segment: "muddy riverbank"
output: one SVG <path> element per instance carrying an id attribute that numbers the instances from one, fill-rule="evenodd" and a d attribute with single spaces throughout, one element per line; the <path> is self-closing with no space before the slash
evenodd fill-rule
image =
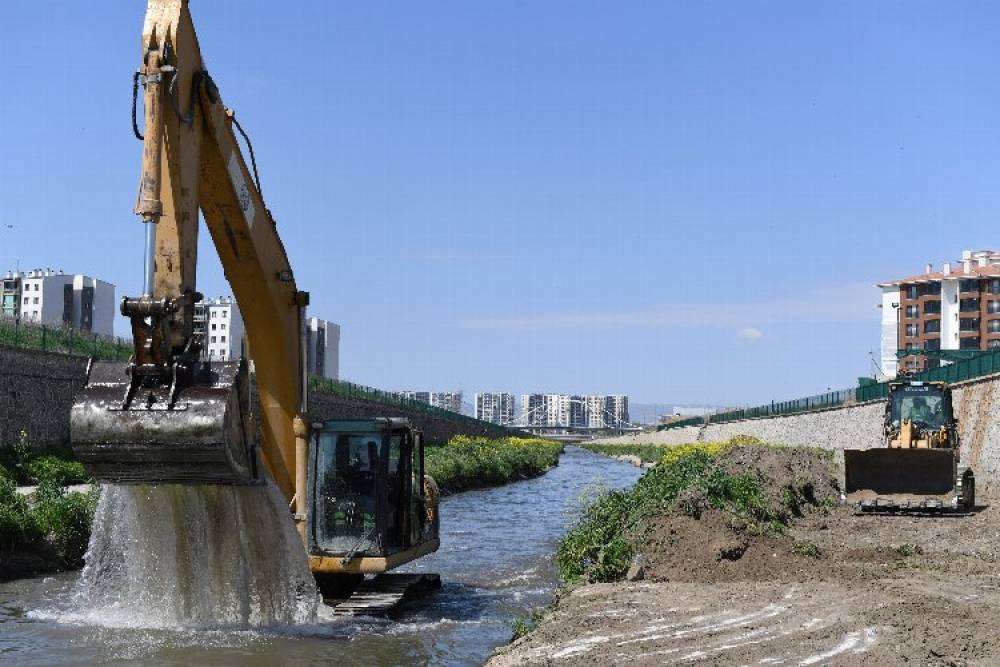
<path id="1" fill-rule="evenodd" d="M 727 526 L 674 517 L 666 530 L 653 529 L 640 548 L 648 553 L 640 580 L 582 584 L 566 589 L 533 632 L 505 648 L 487 664 L 493 667 L 530 664 L 605 665 L 714 664 L 956 665 L 1000 663 L 1000 618 L 1000 507 L 989 501 L 972 514 L 923 516 L 857 515 L 841 505 L 791 520 L 786 533 L 743 540 L 734 556 Z"/>

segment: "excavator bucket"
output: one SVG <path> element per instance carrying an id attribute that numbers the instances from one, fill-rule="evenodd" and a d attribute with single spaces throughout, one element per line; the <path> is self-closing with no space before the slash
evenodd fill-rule
<path id="1" fill-rule="evenodd" d="M 893 509 L 954 508 L 960 491 L 957 487 L 957 460 L 953 449 L 876 448 L 867 450 L 845 450 L 845 490 L 847 502 L 865 509 Z"/>
<path id="2" fill-rule="evenodd" d="M 127 363 L 94 361 L 91 365 L 86 386 L 77 397 L 71 412 L 71 438 L 74 451 L 88 472 L 99 481 L 130 484 L 249 484 L 257 481 L 256 430 L 250 409 L 249 378 L 245 361 L 201 364 L 184 388 L 166 386 L 140 387 L 127 402 L 131 380 Z"/>

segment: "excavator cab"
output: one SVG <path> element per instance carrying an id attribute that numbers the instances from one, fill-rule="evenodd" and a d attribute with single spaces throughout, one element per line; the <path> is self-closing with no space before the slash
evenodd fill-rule
<path id="1" fill-rule="evenodd" d="M 307 536 L 311 567 L 314 573 L 337 574 L 380 574 L 438 549 L 437 489 L 432 479 L 425 474 L 422 434 L 403 418 L 377 418 L 364 420 L 337 420 L 314 423 L 308 481 L 311 510 L 308 514 Z"/>

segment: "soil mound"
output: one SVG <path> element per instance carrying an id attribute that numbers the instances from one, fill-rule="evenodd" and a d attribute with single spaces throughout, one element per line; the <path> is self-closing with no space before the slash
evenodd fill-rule
<path id="1" fill-rule="evenodd" d="M 732 448 L 718 456 L 700 482 L 680 492 L 672 505 L 646 521 L 639 551 L 645 578 L 657 581 L 708 582 L 784 579 L 806 581 L 817 577 L 817 561 L 821 551 L 815 543 L 796 541 L 787 529 L 799 522 L 822 520 L 839 501 L 840 491 L 832 458 L 829 453 L 819 450 L 762 446 L 742 446 Z M 721 483 L 725 488 L 721 494 L 716 489 Z M 719 502 L 720 494 L 726 498 L 727 502 Z"/>

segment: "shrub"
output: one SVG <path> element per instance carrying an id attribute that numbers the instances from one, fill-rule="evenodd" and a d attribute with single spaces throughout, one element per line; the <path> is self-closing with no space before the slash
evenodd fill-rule
<path id="1" fill-rule="evenodd" d="M 39 485 L 48 482 L 61 486 L 85 483 L 89 481 L 89 477 L 80 462 L 51 455 L 42 455 L 29 460 L 25 466 L 28 475 L 31 480 Z"/>
<path id="2" fill-rule="evenodd" d="M 498 485 L 539 475 L 549 468 L 557 464 L 563 445 L 542 439 L 513 438 L 491 439 L 481 437 L 457 436 L 444 445 L 430 445 L 425 450 L 425 464 L 427 472 L 433 477 L 444 495 L 475 488 Z"/>
<path id="3" fill-rule="evenodd" d="M 14 482 L 3 477 L 0 481 L 0 548 L 7 550 L 38 540 L 42 534 L 36 518 L 30 509 L 27 500 L 17 492 Z"/>
<path id="4" fill-rule="evenodd" d="M 32 510 L 39 530 L 55 548 L 66 567 L 76 567 L 81 564 L 88 545 L 91 523 L 95 509 L 99 492 L 95 489 L 86 494 L 77 492 L 67 493 L 58 485 L 49 480 L 39 485 Z"/>

